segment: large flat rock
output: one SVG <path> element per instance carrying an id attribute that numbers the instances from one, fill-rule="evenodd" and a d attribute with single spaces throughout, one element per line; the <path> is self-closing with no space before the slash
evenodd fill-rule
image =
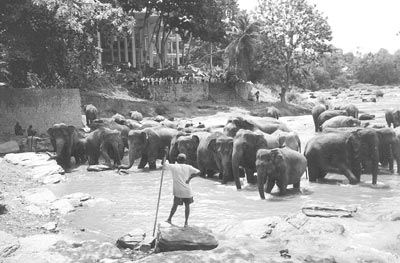
<path id="1" fill-rule="evenodd" d="M 210 250 L 215 248 L 218 246 L 218 242 L 215 237 L 211 234 L 209 230 L 205 228 L 201 228 L 193 226 L 185 227 L 180 227 L 163 223 L 159 225 L 156 246 L 156 251 L 162 252 L 182 250 Z"/>

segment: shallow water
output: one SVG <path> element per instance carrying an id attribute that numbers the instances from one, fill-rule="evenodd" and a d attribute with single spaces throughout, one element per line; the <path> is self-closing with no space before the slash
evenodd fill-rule
<path id="1" fill-rule="evenodd" d="M 358 185 L 349 185 L 346 178 L 342 175 L 331 174 L 327 176 L 332 182 L 324 184 L 309 183 L 304 175 L 301 182 L 301 193 L 290 191 L 287 196 L 281 197 L 276 194 L 278 188 L 274 187 L 272 195 L 267 195 L 267 200 L 260 200 L 258 190 L 256 186 L 245 185 L 241 191 L 237 191 L 234 184 L 222 185 L 217 181 L 201 178 L 196 178 L 191 181 L 195 201 L 191 206 L 189 225 L 204 226 L 213 231 L 223 245 L 223 249 L 236 249 L 239 244 L 245 251 L 237 257 L 245 261 L 248 250 L 253 254 L 260 254 L 267 256 L 263 243 L 257 244 L 250 238 L 231 239 L 242 225 L 251 224 L 252 220 L 273 216 L 282 216 L 299 213 L 304 204 L 310 202 L 328 202 L 340 205 L 353 205 L 362 210 L 371 206 L 379 207 L 388 202 L 399 202 L 400 190 L 400 175 L 391 175 L 382 170 L 378 178 L 378 184 L 375 188 L 371 186 L 371 175 L 363 175 L 361 179 L 362 183 Z M 86 166 L 81 166 L 74 173 L 69 174 L 66 182 L 51 186 L 51 190 L 59 197 L 76 192 L 88 193 L 95 198 L 89 205 L 67 215 L 64 226 L 73 230 L 79 238 L 87 239 L 92 238 L 113 242 L 130 231 L 137 228 L 143 229 L 148 235 L 152 235 L 154 224 L 162 170 L 149 171 L 136 169 L 135 164 L 133 169 L 128 170 L 128 174 L 118 174 L 114 171 L 94 172 L 86 172 Z M 314 136 L 312 120 L 311 116 L 281 118 L 291 128 L 298 132 L 302 140 L 303 149 L 307 140 Z M 158 222 L 167 220 L 172 203 L 172 180 L 168 171 L 164 173 L 158 217 Z M 184 220 L 184 206 L 177 210 L 172 222 L 179 226 L 183 226 Z M 391 211 L 379 211 L 386 214 Z"/>

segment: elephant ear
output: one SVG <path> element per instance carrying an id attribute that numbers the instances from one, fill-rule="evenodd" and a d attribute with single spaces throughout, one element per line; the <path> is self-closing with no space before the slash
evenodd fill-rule
<path id="1" fill-rule="evenodd" d="M 273 157 L 273 162 L 275 166 L 276 170 L 279 174 L 284 174 L 286 170 L 285 164 L 284 162 L 284 158 L 280 149 L 279 149 L 276 148 L 271 150 L 271 154 Z"/>
<path id="2" fill-rule="evenodd" d="M 143 143 L 146 144 L 147 144 L 149 137 L 148 133 L 147 133 L 144 131 L 140 133 L 140 137 Z"/>
<path id="3" fill-rule="evenodd" d="M 196 146 L 196 149 L 199 144 L 200 140 L 200 139 L 198 135 L 192 135 L 192 140 Z"/>
<path id="4" fill-rule="evenodd" d="M 285 142 L 286 144 L 286 136 L 284 135 L 279 135 L 278 140 L 280 148 L 281 147 L 285 147 L 286 146 Z"/>
<path id="5" fill-rule="evenodd" d="M 54 132 L 53 128 L 49 128 L 47 131 L 48 134 L 52 137 L 53 137 L 53 132 Z"/>
<path id="6" fill-rule="evenodd" d="M 216 138 L 214 138 L 210 140 L 207 146 L 207 148 L 208 150 L 213 152 L 217 152 L 217 149 Z"/>

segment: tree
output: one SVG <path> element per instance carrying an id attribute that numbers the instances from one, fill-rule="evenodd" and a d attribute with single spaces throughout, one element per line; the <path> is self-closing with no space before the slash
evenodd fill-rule
<path id="1" fill-rule="evenodd" d="M 286 93 L 291 87 L 293 73 L 297 70 L 310 63 L 317 60 L 320 54 L 330 50 L 330 46 L 326 43 L 332 39 L 330 26 L 320 12 L 313 6 L 307 3 L 306 0 L 260 0 L 255 12 L 256 17 L 261 23 L 261 39 L 262 53 L 261 62 L 263 66 L 276 72 L 278 76 L 276 83 L 281 86 L 281 91 L 280 95 L 282 103 L 286 103 Z"/>
<path id="2" fill-rule="evenodd" d="M 256 49 L 257 41 L 259 34 L 259 24 L 255 21 L 251 21 L 249 15 L 246 13 L 242 13 L 236 21 L 232 21 L 232 25 L 231 30 L 227 32 L 231 41 L 229 45 L 225 48 L 228 56 L 229 63 L 229 67 L 233 69 L 237 75 L 238 69 L 244 72 L 242 78 L 246 81 L 249 75 L 251 70 L 251 66 L 254 55 Z"/>
<path id="3" fill-rule="evenodd" d="M 35 85 L 40 84 L 44 87 L 61 87 L 74 88 L 86 87 L 88 83 L 97 73 L 97 41 L 96 37 L 98 28 L 106 27 L 121 32 L 130 28 L 134 21 L 125 15 L 120 8 L 114 8 L 110 3 L 102 3 L 96 0 L 3 0 L 0 5 L 0 22 L 3 26 L 1 33 L 0 44 L 4 46 L 7 53 L 5 64 L 10 76 L 10 82 L 14 88 L 23 88 L 31 86 L 33 80 Z"/>

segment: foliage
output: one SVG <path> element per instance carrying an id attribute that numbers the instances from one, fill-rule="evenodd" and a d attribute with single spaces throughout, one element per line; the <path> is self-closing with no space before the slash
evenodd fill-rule
<path id="1" fill-rule="evenodd" d="M 260 0 L 255 13 L 255 18 L 261 22 L 261 38 L 262 54 L 260 57 L 260 66 L 269 70 L 275 70 L 277 84 L 281 85 L 281 102 L 286 103 L 285 95 L 287 91 L 292 83 L 295 70 L 302 69 L 303 66 L 316 61 L 322 53 L 330 50 L 330 46 L 326 42 L 331 40 L 331 29 L 325 18 L 321 14 L 315 7 L 310 5 L 304 0 Z"/>
<path id="2" fill-rule="evenodd" d="M 16 88 L 25 88 L 33 84 L 45 87 L 51 87 L 82 88 L 97 75 L 97 61 L 96 36 L 97 30 L 104 27 L 113 28 L 117 30 L 128 30 L 133 21 L 125 17 L 121 9 L 112 7 L 111 4 L 104 4 L 95 0 L 73 0 L 69 1 L 53 0 L 4 0 L 1 5 L 0 12 L 0 22 L 4 27 L 0 41 L 4 46 L 8 54 L 6 62 L 10 77 L 11 85 Z"/>
<path id="3" fill-rule="evenodd" d="M 153 0 L 143 1 L 117 0 L 127 12 L 139 11 L 146 10 L 147 17 L 155 13 L 158 17 L 152 36 L 152 41 L 149 41 L 149 45 L 154 39 L 156 50 L 161 62 L 161 66 L 165 67 L 165 46 L 168 40 L 169 35 L 173 30 L 177 29 L 185 43 L 192 38 L 198 38 L 204 41 L 211 42 L 219 42 L 223 40 L 225 35 L 224 11 L 220 2 L 213 0 L 205 0 L 201 1 L 195 0 L 173 0 L 165 1 Z"/>
<path id="4" fill-rule="evenodd" d="M 375 54 L 369 53 L 358 59 L 355 63 L 355 76 L 358 81 L 362 83 L 367 83 L 377 85 L 381 85 L 394 84 L 399 83 L 400 79 L 400 51 L 397 51 L 393 56 L 386 49 L 381 49 Z"/>
<path id="5" fill-rule="evenodd" d="M 232 21 L 230 31 L 227 32 L 230 40 L 230 44 L 226 48 L 227 55 L 229 62 L 229 67 L 236 71 L 240 69 L 244 71 L 244 76 L 243 80 L 246 81 L 250 73 L 259 34 L 259 23 L 255 21 L 251 21 L 250 17 L 246 13 L 242 13 L 237 20 Z"/>

